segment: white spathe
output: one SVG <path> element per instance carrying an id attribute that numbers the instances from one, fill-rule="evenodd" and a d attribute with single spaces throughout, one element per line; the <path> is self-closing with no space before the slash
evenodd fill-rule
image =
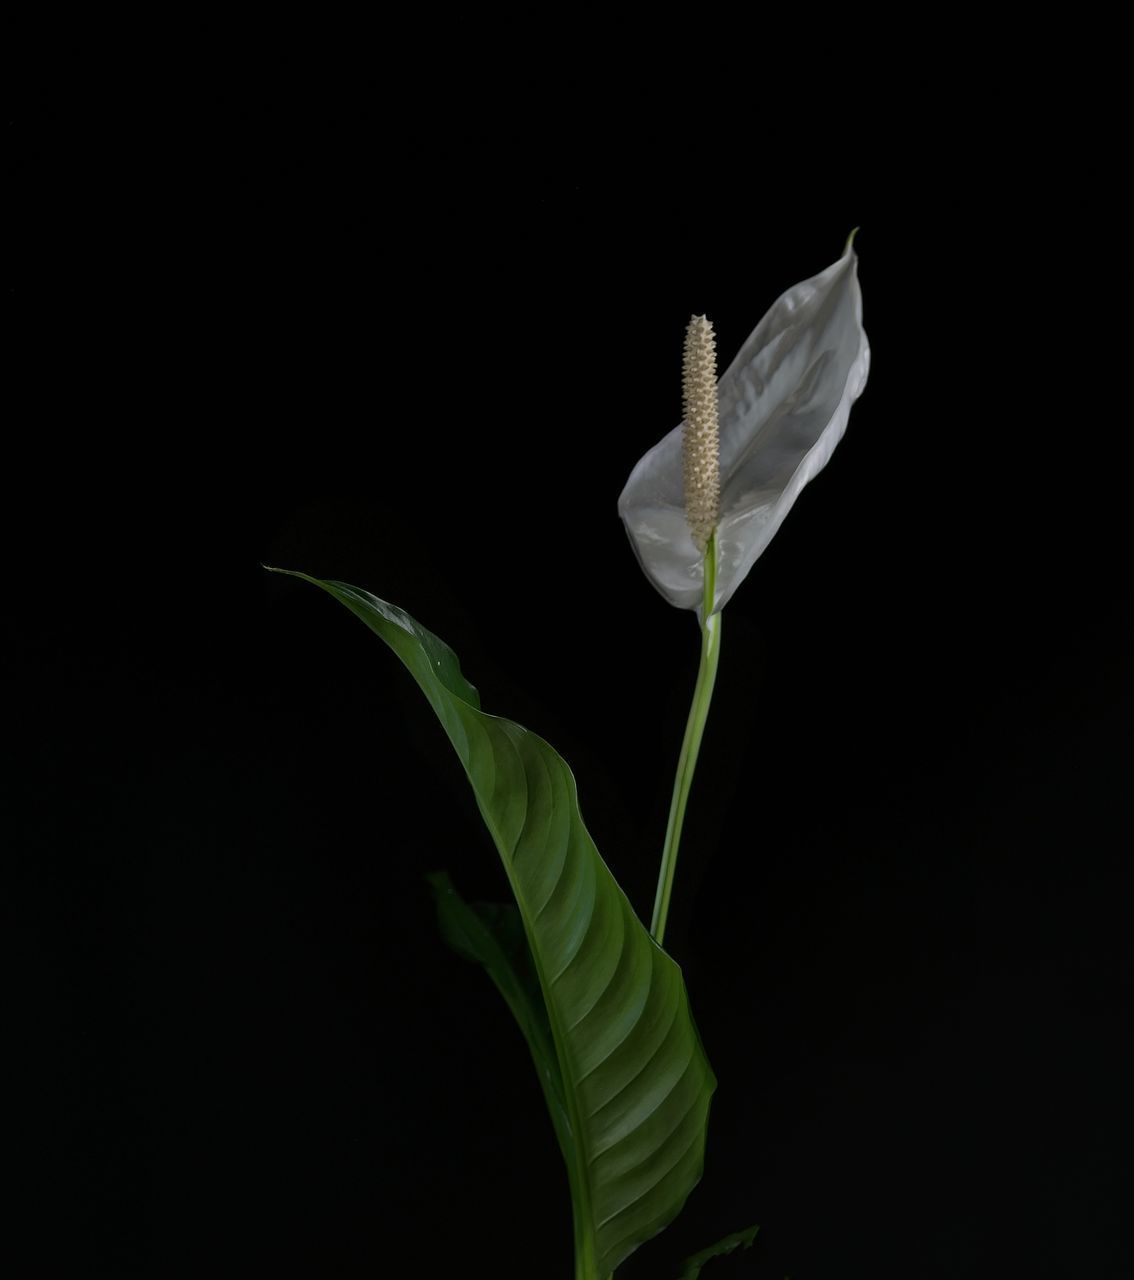
<path id="1" fill-rule="evenodd" d="M 731 597 L 780 526 L 802 488 L 824 467 L 846 428 L 851 406 L 866 384 L 871 354 L 862 323 L 862 301 L 857 275 L 857 257 L 849 241 L 843 256 L 823 272 L 788 289 L 771 307 L 718 382 L 720 418 L 721 502 L 717 531 L 718 567 L 713 612 L 719 611 Z M 682 423 L 645 454 L 633 470 L 619 500 L 618 509 L 644 571 L 664 597 L 677 607 L 702 610 L 703 560 L 685 520 L 682 473 Z"/>

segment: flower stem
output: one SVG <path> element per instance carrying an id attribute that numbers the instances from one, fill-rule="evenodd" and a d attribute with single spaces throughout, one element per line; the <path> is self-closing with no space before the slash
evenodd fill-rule
<path id="1" fill-rule="evenodd" d="M 707 546 L 704 563 L 704 592 L 701 627 L 702 637 L 700 665 L 677 768 L 654 906 L 650 932 L 660 946 L 663 942 L 685 810 L 711 700 L 719 657 L 721 614 L 711 612 L 715 596 L 717 548 L 715 531 Z"/>

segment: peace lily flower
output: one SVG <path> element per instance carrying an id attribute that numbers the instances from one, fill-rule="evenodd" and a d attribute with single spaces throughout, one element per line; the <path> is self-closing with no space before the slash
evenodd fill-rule
<path id="1" fill-rule="evenodd" d="M 676 607 L 703 611 L 705 547 L 715 528 L 717 565 L 712 611 L 719 613 L 773 537 L 801 490 L 826 464 L 846 428 L 851 405 L 865 387 L 871 355 L 861 319 L 862 306 L 851 233 L 842 257 L 821 273 L 786 290 L 761 320 L 717 385 L 717 406 L 704 394 L 705 368 L 712 354 L 712 331 L 704 317 L 694 317 L 686 342 L 685 419 L 637 463 L 619 499 L 619 511 L 643 569 L 662 595 Z M 713 510 L 712 448 L 719 407 L 719 505 Z"/>

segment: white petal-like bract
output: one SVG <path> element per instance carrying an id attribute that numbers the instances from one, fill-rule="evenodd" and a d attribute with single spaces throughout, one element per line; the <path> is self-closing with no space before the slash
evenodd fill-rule
<path id="1" fill-rule="evenodd" d="M 857 275 L 857 257 L 849 244 L 843 256 L 823 272 L 788 289 L 767 312 L 718 383 L 720 415 L 721 490 L 715 611 L 722 609 L 774 535 L 804 485 L 823 468 L 846 429 L 851 405 L 865 388 L 871 352 L 862 325 L 862 301 Z M 634 468 L 617 504 L 642 567 L 662 595 L 676 607 L 701 610 L 703 591 L 703 560 L 685 520 L 682 473 L 682 428 L 680 424 L 646 454 Z"/>

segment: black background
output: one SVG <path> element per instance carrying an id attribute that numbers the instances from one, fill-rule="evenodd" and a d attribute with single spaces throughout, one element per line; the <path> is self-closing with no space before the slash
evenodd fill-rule
<path id="1" fill-rule="evenodd" d="M 490 983 L 437 938 L 423 873 L 445 867 L 467 897 L 502 898 L 507 887 L 456 762 L 406 673 L 366 630 L 313 588 L 264 574 L 262 560 L 354 582 L 402 605 L 456 648 L 486 707 L 538 730 L 573 764 L 589 829 L 633 901 L 648 918 L 674 763 L 698 656 L 695 624 L 656 595 L 636 565 L 614 507 L 631 465 L 679 419 L 680 345 L 691 311 L 713 318 L 725 363 L 781 290 L 833 262 L 855 224 L 873 371 L 845 438 L 726 610 L 718 689 L 691 804 L 667 944 L 681 964 L 717 1076 L 705 1178 L 677 1222 L 619 1270 L 619 1280 L 676 1276 L 680 1258 L 753 1221 L 763 1228 L 753 1251 L 713 1264 L 714 1277 L 1129 1275 L 1131 970 L 1126 731 L 1131 708 L 1118 347 L 1111 326 L 1118 279 L 1104 156 L 1059 130 L 1059 107 L 975 122 L 920 119 L 915 144 L 897 107 L 798 133 L 769 111 L 728 139 L 640 110 L 613 121 L 482 90 L 458 97 L 441 126 L 331 74 L 318 94 L 202 76 L 185 92 L 42 103 L 13 123 L 23 230 L 14 289 L 21 459 L 5 475 L 14 656 L 5 673 L 15 729 L 8 904 L 16 1157 L 44 1275 L 75 1252 L 79 1274 L 570 1275 L 568 1190 L 524 1046 Z"/>

